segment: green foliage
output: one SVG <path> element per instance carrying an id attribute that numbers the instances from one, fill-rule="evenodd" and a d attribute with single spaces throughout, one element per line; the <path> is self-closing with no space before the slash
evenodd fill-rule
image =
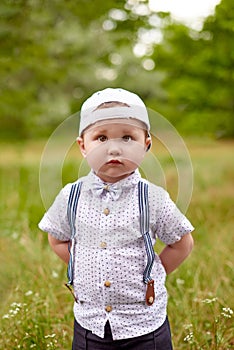
<path id="1" fill-rule="evenodd" d="M 66 2 L 62 1 L 35 1 L 4 1 L 0 6 L 0 11 L 2 22 L 0 30 L 1 44 L 1 70 L 2 84 L 0 112 L 1 113 L 2 137 L 4 132 L 21 138 L 45 134 L 72 112 L 79 110 L 80 100 L 83 96 L 102 86 L 101 80 L 103 75 L 109 80 L 113 74 L 110 68 L 109 54 L 115 52 L 115 44 L 119 46 L 131 40 L 132 36 L 125 35 L 125 30 L 111 36 L 102 28 L 103 22 L 109 10 L 115 5 L 110 1 L 104 3 L 100 1 L 93 2 L 87 1 L 79 2 L 79 6 L 73 1 Z M 117 6 L 123 6 L 123 1 L 119 1 Z"/>
<path id="2" fill-rule="evenodd" d="M 78 2 L 70 0 L 2 0 L 0 6 L 0 42 L 1 46 L 0 63 L 1 84 L 0 91 L 0 138 L 14 137 L 22 139 L 49 135 L 59 123 L 71 114 L 78 111 L 83 100 L 94 91 L 109 86 L 116 87 L 120 86 L 138 92 L 148 105 L 163 114 L 177 127 L 185 132 L 196 133 L 206 132 L 218 136 L 233 136 L 233 65 L 234 55 L 232 42 L 233 34 L 233 2 L 229 0 L 222 0 L 213 16 L 208 17 L 200 31 L 192 30 L 179 23 L 173 22 L 169 13 L 154 13 L 149 10 L 146 1 L 131 2 L 126 0 L 96 1 L 82 0 Z M 137 55 L 133 54 L 135 45 L 141 43 Z M 162 38 L 161 42 L 157 39 L 158 35 Z M 150 65 L 145 64 L 150 59 Z"/>
<path id="3" fill-rule="evenodd" d="M 169 112 L 174 123 L 187 132 L 204 133 L 208 132 L 218 137 L 234 135 L 234 120 L 233 116 L 234 108 L 233 92 L 234 88 L 233 70 L 234 66 L 234 54 L 232 40 L 234 29 L 234 19 L 233 15 L 234 5 L 232 1 L 224 0 L 216 8 L 215 15 L 207 18 L 201 31 L 190 30 L 182 25 L 173 23 L 167 27 L 164 33 L 164 41 L 155 52 L 156 59 L 159 63 L 159 69 L 163 69 L 166 73 L 163 85 L 168 94 L 166 102 L 171 108 Z M 162 110 L 166 112 L 167 108 Z"/>

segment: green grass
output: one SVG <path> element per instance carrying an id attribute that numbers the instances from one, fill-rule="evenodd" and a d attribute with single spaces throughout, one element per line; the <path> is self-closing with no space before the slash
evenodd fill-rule
<path id="1" fill-rule="evenodd" d="M 44 192 L 48 192 L 48 199 L 42 201 L 39 184 L 39 166 L 44 142 L 29 143 L 11 145 L 1 144 L 0 175 L 0 272 L 1 276 L 0 291 L 0 348 L 9 350 L 20 349 L 57 349 L 66 350 L 71 348 L 73 325 L 72 298 L 63 285 L 66 278 L 66 267 L 51 251 L 48 245 L 46 235 L 37 229 L 37 224 L 45 210 L 44 205 L 52 201 L 57 185 L 51 174 L 60 171 L 63 184 L 76 178 L 80 161 L 77 150 L 72 147 L 65 159 L 62 171 L 56 167 L 56 158 L 60 151 L 56 154 L 48 165 L 48 184 L 46 184 L 47 175 L 44 175 Z M 191 139 L 186 141 L 192 158 L 194 173 L 194 189 L 191 203 L 187 215 L 196 228 L 194 234 L 195 246 L 191 255 L 182 266 L 168 277 L 167 284 L 169 297 L 168 312 L 172 330 L 174 346 L 176 350 L 189 349 L 216 349 L 223 350 L 232 349 L 234 345 L 233 309 L 234 309 L 233 295 L 234 279 L 233 244 L 234 164 L 233 160 L 234 142 L 229 140 L 220 142 L 207 139 Z M 165 150 L 155 147 L 159 159 L 165 166 L 167 177 L 167 189 L 173 193 L 176 181 L 176 176 Z M 162 244 L 158 244 L 155 249 L 160 250 Z"/>

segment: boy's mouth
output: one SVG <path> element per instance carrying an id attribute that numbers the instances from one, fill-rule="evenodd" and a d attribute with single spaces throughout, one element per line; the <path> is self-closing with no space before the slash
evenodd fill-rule
<path id="1" fill-rule="evenodd" d="M 108 164 L 122 164 L 119 160 L 115 159 L 111 159 L 111 160 L 106 163 Z"/>

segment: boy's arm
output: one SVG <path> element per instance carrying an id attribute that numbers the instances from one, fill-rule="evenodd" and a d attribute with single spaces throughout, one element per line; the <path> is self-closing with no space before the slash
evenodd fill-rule
<path id="1" fill-rule="evenodd" d="M 162 251 L 159 256 L 167 274 L 168 274 L 174 271 L 185 259 L 190 253 L 193 247 L 193 239 L 192 235 L 189 233 L 183 236 L 180 241 L 170 245 L 167 245 Z"/>
<path id="2" fill-rule="evenodd" d="M 50 234 L 48 234 L 48 240 L 51 247 L 54 252 L 67 264 L 68 264 L 69 260 L 69 254 L 68 247 L 69 241 L 62 241 L 57 239 Z"/>

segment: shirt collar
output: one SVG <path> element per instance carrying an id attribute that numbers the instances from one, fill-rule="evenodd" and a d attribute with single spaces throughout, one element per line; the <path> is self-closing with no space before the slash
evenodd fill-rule
<path id="1" fill-rule="evenodd" d="M 88 191 L 92 189 L 94 183 L 102 185 L 108 184 L 103 181 L 95 174 L 93 170 L 91 170 L 89 174 L 83 178 L 81 179 L 82 183 L 82 190 L 84 191 Z M 139 171 L 137 168 L 132 174 L 125 178 L 115 183 L 117 186 L 122 188 L 123 189 L 133 187 L 141 180 L 141 176 Z"/>

